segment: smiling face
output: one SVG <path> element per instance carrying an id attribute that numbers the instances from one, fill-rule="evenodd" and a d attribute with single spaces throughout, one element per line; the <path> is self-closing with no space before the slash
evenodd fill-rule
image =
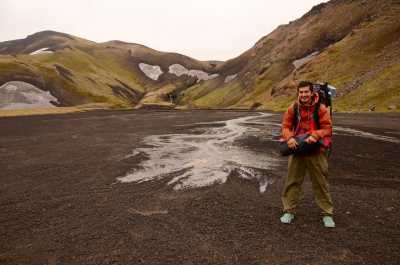
<path id="1" fill-rule="evenodd" d="M 310 104 L 311 102 L 312 96 L 312 92 L 310 86 L 306 86 L 298 88 L 298 94 L 299 102 L 302 104 Z"/>

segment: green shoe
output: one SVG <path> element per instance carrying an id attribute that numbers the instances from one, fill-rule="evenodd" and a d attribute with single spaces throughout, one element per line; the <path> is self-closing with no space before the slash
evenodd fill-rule
<path id="1" fill-rule="evenodd" d="M 284 213 L 280 218 L 281 223 L 288 224 L 292 223 L 292 221 L 293 221 L 295 217 L 294 214 L 290 213 Z"/>
<path id="2" fill-rule="evenodd" d="M 329 228 L 333 228 L 335 227 L 335 223 L 332 217 L 333 216 L 324 216 L 322 219 L 324 226 L 324 227 Z"/>

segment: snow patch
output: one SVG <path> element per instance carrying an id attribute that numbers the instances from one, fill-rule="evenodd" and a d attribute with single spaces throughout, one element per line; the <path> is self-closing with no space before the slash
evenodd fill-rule
<path id="1" fill-rule="evenodd" d="M 188 74 L 189 70 L 187 69 L 183 66 L 179 64 L 174 64 L 169 66 L 169 73 L 177 75 L 178 77 L 184 74 Z"/>
<path id="2" fill-rule="evenodd" d="M 224 79 L 224 83 L 228 83 L 235 79 L 237 76 L 237 74 L 232 74 L 234 75 L 230 75 L 226 76 L 225 81 Z"/>
<path id="3" fill-rule="evenodd" d="M 155 80 L 157 81 L 160 75 L 163 74 L 163 71 L 162 71 L 160 66 L 156 65 L 151 65 L 144 63 L 139 63 L 139 67 L 144 74 L 151 79 Z"/>
<path id="4" fill-rule="evenodd" d="M 56 98 L 51 95 L 49 91 L 44 91 L 28 83 L 19 81 L 11 81 L 6 83 L 0 87 L 0 109 L 18 109 L 35 108 L 52 107 L 56 107 L 50 102 L 58 102 Z"/>
<path id="5" fill-rule="evenodd" d="M 193 70 L 195 69 L 190 70 L 179 64 L 174 64 L 169 66 L 169 73 L 174 74 L 177 76 L 186 75 L 199 78 L 198 79 L 198 81 L 203 80 L 208 80 L 213 79 L 219 76 L 219 74 L 208 74 L 208 73 L 201 70 Z"/>
<path id="6" fill-rule="evenodd" d="M 314 52 L 300 59 L 293 61 L 293 66 L 294 64 L 296 70 L 297 69 L 299 68 L 311 60 L 317 55 L 318 55 L 319 52 L 317 51 L 315 52 Z"/>
<path id="7" fill-rule="evenodd" d="M 53 51 L 49 50 L 49 47 L 45 47 L 47 48 L 43 48 L 30 53 L 30 55 L 46 54 L 53 53 L 54 53 Z"/>

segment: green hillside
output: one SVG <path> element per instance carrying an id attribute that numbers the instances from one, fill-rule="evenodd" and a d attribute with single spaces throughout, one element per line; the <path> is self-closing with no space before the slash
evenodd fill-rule
<path id="1" fill-rule="evenodd" d="M 264 109 L 283 110 L 295 97 L 295 87 L 297 82 L 301 80 L 309 80 L 315 82 L 323 82 L 327 81 L 338 88 L 338 97 L 335 101 L 335 109 L 341 111 L 364 111 L 374 108 L 379 111 L 398 111 L 400 107 L 400 72 L 395 70 L 399 69 L 400 27 L 400 5 L 398 1 L 358 1 L 332 1 L 316 6 L 309 12 L 299 19 L 279 27 L 274 31 L 257 42 L 255 46 L 245 53 L 221 66 L 221 71 L 229 72 L 225 75 L 234 73 L 224 66 L 235 61 L 242 66 L 236 72 L 239 78 L 227 84 L 221 79 L 206 82 L 194 88 L 192 93 L 188 93 L 182 98 L 183 103 L 191 102 L 202 107 L 224 107 L 247 108 L 260 105 Z M 296 69 L 292 62 L 313 53 L 317 53 L 311 60 Z"/>
<path id="2" fill-rule="evenodd" d="M 179 77 L 168 73 L 168 65 L 179 64 L 189 69 L 193 68 L 211 72 L 214 66 L 207 62 L 201 62 L 185 56 L 177 54 L 159 52 L 141 45 L 125 43 L 117 41 L 102 43 L 95 43 L 72 36 L 56 32 L 46 31 L 29 36 L 25 39 L 0 43 L 0 85 L 10 81 L 22 81 L 33 84 L 39 88 L 50 92 L 58 98 L 61 106 L 70 106 L 91 103 L 106 103 L 115 107 L 132 107 L 137 106 L 147 93 L 156 91 L 160 89 L 160 98 L 164 96 L 161 89 L 167 85 L 171 88 L 168 92 L 174 91 L 190 78 L 183 76 Z M 139 67 L 140 63 L 152 64 L 160 66 L 164 73 L 158 80 L 151 80 Z M 30 54 L 36 50 L 48 47 L 51 52 Z"/>
<path id="3" fill-rule="evenodd" d="M 314 7 L 300 18 L 278 28 L 258 41 L 254 46 L 237 57 L 225 62 L 199 61 L 181 54 L 160 52 L 142 45 L 117 41 L 97 43 L 59 32 L 45 31 L 34 34 L 24 39 L 0 43 L 0 86 L 10 81 L 24 81 L 52 94 L 57 98 L 60 106 L 72 106 L 94 103 L 99 103 L 114 107 L 137 108 L 149 106 L 175 108 L 234 108 L 282 110 L 295 98 L 295 87 L 298 81 L 328 82 L 339 89 L 334 108 L 338 111 L 400 111 L 400 2 L 396 0 L 333 0 Z M 48 51 L 37 54 L 30 54 L 46 47 Z"/>

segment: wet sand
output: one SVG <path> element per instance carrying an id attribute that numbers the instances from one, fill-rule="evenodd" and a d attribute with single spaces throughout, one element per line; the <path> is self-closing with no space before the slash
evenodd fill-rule
<path id="1" fill-rule="evenodd" d="M 62 115 L 0 118 L 0 125 L 0 264 L 398 264 L 400 260 L 400 224 L 398 212 L 400 208 L 400 172 L 398 160 L 400 156 L 400 115 L 336 114 L 335 121 L 334 149 L 330 162 L 331 191 L 335 207 L 337 228 L 330 230 L 322 228 L 318 209 L 313 200 L 310 183 L 306 180 L 296 222 L 290 226 L 278 223 L 281 211 L 280 194 L 286 172 L 286 159 L 279 156 L 275 148 L 281 114 L 261 116 L 257 112 L 234 111 L 97 111 Z"/>

